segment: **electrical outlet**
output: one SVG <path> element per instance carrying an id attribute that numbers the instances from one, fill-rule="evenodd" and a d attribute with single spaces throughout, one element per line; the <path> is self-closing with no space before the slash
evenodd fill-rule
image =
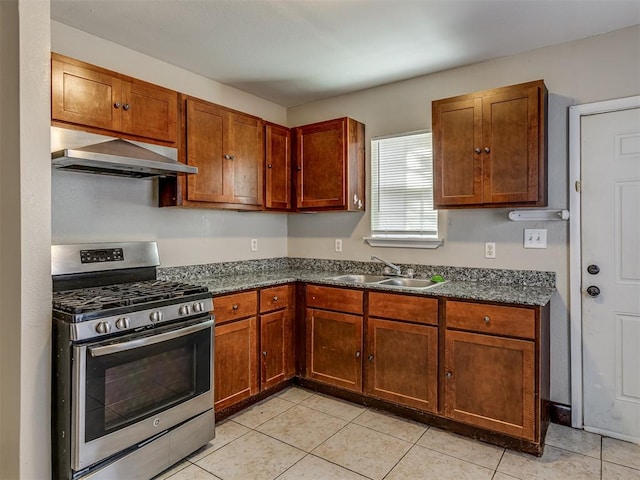
<path id="1" fill-rule="evenodd" d="M 338 252 L 342 252 L 342 239 L 335 239 L 335 251 Z"/>
<path id="2" fill-rule="evenodd" d="M 485 242 L 484 246 L 485 248 L 485 252 L 484 254 L 485 258 L 494 259 L 496 258 L 496 246 L 495 242 Z"/>
<path id="3" fill-rule="evenodd" d="M 524 229 L 524 239 L 523 246 L 524 248 L 541 249 L 547 249 L 547 229 Z"/>
<path id="4" fill-rule="evenodd" d="M 256 239 L 251 239 L 251 251 L 253 252 L 257 252 L 258 250 L 258 240 Z"/>

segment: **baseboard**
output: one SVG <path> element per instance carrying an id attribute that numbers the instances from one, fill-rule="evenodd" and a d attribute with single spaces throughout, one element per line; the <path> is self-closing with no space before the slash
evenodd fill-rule
<path id="1" fill-rule="evenodd" d="M 571 415 L 571 407 L 572 406 L 553 402 L 549 402 L 549 407 L 550 421 L 557 424 L 570 427 L 572 426 Z"/>

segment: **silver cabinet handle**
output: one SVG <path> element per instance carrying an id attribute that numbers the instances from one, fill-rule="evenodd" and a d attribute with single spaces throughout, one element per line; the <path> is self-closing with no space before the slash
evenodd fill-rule
<path id="1" fill-rule="evenodd" d="M 373 361 L 374 357 L 373 355 L 369 355 L 368 358 L 369 361 Z"/>
<path id="2" fill-rule="evenodd" d="M 262 354 L 262 355 L 266 357 L 267 355 L 267 351 L 263 351 Z"/>
<path id="3" fill-rule="evenodd" d="M 124 110 L 127 111 L 131 108 L 129 104 L 124 104 L 123 107 Z"/>
<path id="4" fill-rule="evenodd" d="M 239 305 L 238 304 L 234 304 L 233 306 L 232 304 L 232 310 L 237 311 L 239 309 Z"/>
<path id="5" fill-rule="evenodd" d="M 278 296 L 274 296 L 272 300 L 273 302 L 277 302 L 279 300 Z"/>
<path id="6" fill-rule="evenodd" d="M 359 358 L 361 354 L 360 350 L 359 352 L 358 350 L 355 355 L 357 359 L 358 358 Z"/>
<path id="7" fill-rule="evenodd" d="M 115 102 L 114 104 L 114 108 L 118 109 L 121 105 L 119 102 Z"/>
<path id="8" fill-rule="evenodd" d="M 268 164 L 267 167 L 267 168 L 271 169 L 272 168 L 272 164 Z"/>
<path id="9" fill-rule="evenodd" d="M 447 378 L 451 378 L 453 374 L 451 374 L 453 373 L 449 371 L 445 373 L 445 377 Z"/>
<path id="10" fill-rule="evenodd" d="M 234 155 L 226 154 L 224 155 L 224 159 L 230 160 L 234 160 L 235 158 L 235 156 Z"/>
<path id="11" fill-rule="evenodd" d="M 489 316 L 485 316 L 483 319 L 484 322 L 487 326 L 490 322 L 490 318 Z"/>
<path id="12" fill-rule="evenodd" d="M 488 146 L 484 148 L 484 152 L 486 153 L 490 153 L 490 149 Z"/>
<path id="13" fill-rule="evenodd" d="M 476 147 L 474 151 L 475 151 L 476 154 L 480 154 L 482 150 L 480 149 L 482 148 Z"/>

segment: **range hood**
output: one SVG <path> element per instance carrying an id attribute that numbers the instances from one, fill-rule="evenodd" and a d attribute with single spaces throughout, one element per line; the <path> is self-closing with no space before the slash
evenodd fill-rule
<path id="1" fill-rule="evenodd" d="M 173 148 L 150 145 L 146 148 L 139 144 L 120 139 L 79 133 L 63 129 L 52 127 L 52 147 L 61 144 L 77 145 L 84 139 L 85 143 L 80 146 L 71 146 L 52 152 L 52 166 L 58 169 L 69 171 L 76 171 L 96 174 L 143 178 L 175 176 L 182 174 L 197 173 L 198 169 L 176 161 L 177 150 Z M 152 148 L 169 154 L 162 154 L 152 150 Z M 92 144 L 87 144 L 88 139 Z"/>

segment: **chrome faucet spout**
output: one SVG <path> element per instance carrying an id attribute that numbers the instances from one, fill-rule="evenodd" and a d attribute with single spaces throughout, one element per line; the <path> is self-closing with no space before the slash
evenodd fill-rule
<path id="1" fill-rule="evenodd" d="M 374 255 L 372 255 L 370 260 L 376 260 L 381 262 L 392 269 L 396 275 L 400 276 L 401 274 L 401 267 L 398 266 L 379 257 Z"/>

